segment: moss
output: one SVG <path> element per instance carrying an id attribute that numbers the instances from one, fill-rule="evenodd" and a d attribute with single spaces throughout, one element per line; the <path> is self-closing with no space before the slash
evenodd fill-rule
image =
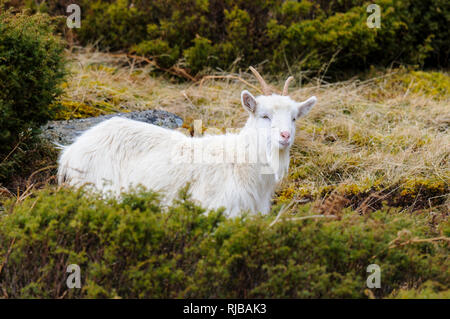
<path id="1" fill-rule="evenodd" d="M 57 112 L 54 118 L 56 120 L 66 120 L 79 118 L 94 117 L 101 115 L 117 112 L 117 108 L 116 105 L 120 103 L 121 99 L 114 97 L 111 99 L 112 103 L 105 101 L 97 100 L 99 101 L 90 101 L 84 102 L 64 100 L 60 101 L 57 105 L 54 106 Z M 130 111 L 125 109 L 121 112 L 128 112 Z"/>
<path id="2" fill-rule="evenodd" d="M 292 185 L 288 187 L 284 189 L 283 189 L 277 197 L 277 200 L 281 202 L 284 202 L 289 200 L 292 199 L 293 196 L 295 192 L 294 186 Z"/>
<path id="3" fill-rule="evenodd" d="M 417 177 L 405 179 L 393 185 L 386 182 L 383 178 L 373 179 L 367 178 L 358 183 L 341 183 L 334 185 L 315 186 L 314 184 L 305 184 L 298 181 L 289 183 L 288 186 L 277 192 L 273 202 L 277 203 L 281 203 L 289 201 L 294 198 L 300 198 L 315 199 L 322 201 L 333 193 L 346 199 L 344 207 L 350 207 L 354 209 L 362 209 L 365 213 L 380 209 L 384 206 L 406 208 L 413 211 L 418 210 L 442 207 L 445 211 L 445 203 L 450 192 L 449 184 L 439 179 Z M 297 177 L 297 172 L 293 174 Z"/>
<path id="4" fill-rule="evenodd" d="M 106 113 L 100 109 L 84 103 L 76 101 L 70 101 L 64 100 L 59 103 L 61 107 L 55 117 L 55 120 L 65 120 L 77 118 L 93 117 L 101 115 Z"/>
<path id="5" fill-rule="evenodd" d="M 436 71 L 414 71 L 402 69 L 394 70 L 395 74 L 386 81 L 381 79 L 379 82 L 385 81 L 384 85 L 384 89 L 386 92 L 393 91 L 400 89 L 406 94 L 415 94 L 427 96 L 437 100 L 449 98 L 450 90 L 450 77 L 446 72 Z M 372 92 L 373 95 L 378 93 Z"/>
<path id="6" fill-rule="evenodd" d="M 310 172 L 309 171 L 308 167 L 302 166 L 298 167 L 294 167 L 292 172 L 290 174 L 290 179 L 295 180 L 303 179 L 308 177 Z"/>
<path id="7" fill-rule="evenodd" d="M 414 71 L 409 74 L 403 76 L 400 79 L 404 86 L 409 88 L 411 92 L 424 94 L 431 97 L 439 99 L 440 98 L 447 98 L 450 92 L 450 76 L 442 72 L 434 72 Z"/>
<path id="8" fill-rule="evenodd" d="M 87 66 L 87 69 L 90 70 L 103 72 L 111 74 L 115 74 L 116 73 L 118 69 L 115 67 L 107 66 L 103 64 L 91 64 Z"/>
<path id="9" fill-rule="evenodd" d="M 422 190 L 426 192 L 437 193 L 443 193 L 445 190 L 445 185 L 443 181 L 431 181 L 424 179 L 410 179 L 403 183 L 402 188 L 400 194 L 402 196 L 412 196 L 414 197 Z"/>
<path id="10" fill-rule="evenodd" d="M 362 132 L 354 132 L 350 137 L 352 145 L 353 144 L 363 147 L 374 147 L 379 146 L 382 144 L 383 140 L 381 136 L 374 136 L 361 131 Z"/>
<path id="11" fill-rule="evenodd" d="M 444 202 L 450 191 L 449 184 L 441 180 L 421 178 L 409 178 L 402 183 L 399 190 L 393 198 L 393 202 L 397 205 L 404 205 L 408 203 L 416 205 L 419 207 L 426 207 L 432 205 L 442 204 Z"/>

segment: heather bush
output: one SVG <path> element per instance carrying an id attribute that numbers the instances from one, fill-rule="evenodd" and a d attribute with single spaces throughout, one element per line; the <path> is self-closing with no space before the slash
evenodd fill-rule
<path id="1" fill-rule="evenodd" d="M 0 291 L 8 297 L 62 297 L 70 298 L 101 297 L 143 298 L 364 298 L 371 295 L 366 292 L 367 265 L 378 264 L 381 268 L 381 288 L 371 290 L 376 297 L 399 297 L 445 296 L 449 284 L 448 243 L 437 240 L 428 242 L 416 240 L 450 235 L 449 223 L 432 224 L 430 216 L 382 210 L 363 216 L 346 209 L 340 220 L 308 219 L 295 221 L 283 219 L 269 228 L 274 216 L 246 215 L 231 219 L 225 218 L 221 211 L 206 212 L 191 201 L 183 190 L 178 201 L 166 210 L 161 208 L 157 194 L 141 190 L 124 196 L 123 200 L 104 199 L 85 190 L 47 189 L 36 193 L 19 203 L 9 200 L 0 214 L 0 265 L 4 265 L 0 275 Z M 82 289 L 68 289 L 66 285 L 66 266 L 77 263 L 81 269 Z M 306 204 L 297 210 L 296 217 L 309 214 L 310 207 Z"/>
<path id="2" fill-rule="evenodd" d="M 264 63 L 266 70 L 274 73 L 308 71 L 333 74 L 344 74 L 350 69 L 354 71 L 366 69 L 372 65 L 388 67 L 391 63 L 401 63 L 424 67 L 447 67 L 449 59 L 449 25 L 450 3 L 445 0 L 382 0 L 377 2 L 381 9 L 381 28 L 367 28 L 366 21 L 369 15 L 366 10 L 371 2 L 358 0 L 346 1 L 327 1 L 311 0 L 293 1 L 273 0 L 241 1 L 205 0 L 201 1 L 183 0 L 132 1 L 128 0 L 107 1 L 103 0 L 90 1 L 79 0 L 82 11 L 82 28 L 76 31 L 78 39 L 83 45 L 94 42 L 104 49 L 114 50 L 126 50 L 153 58 L 162 67 L 166 68 L 180 63 L 194 75 L 207 67 L 229 70 L 232 65 L 245 68 L 251 64 Z M 65 1 L 50 1 L 44 8 L 34 8 L 58 14 L 62 13 L 61 8 Z"/>
<path id="3" fill-rule="evenodd" d="M 41 14 L 29 15 L 22 13 L 14 14 L 9 11 L 0 13 L 0 165 L 8 165 L 7 160 L 17 147 L 21 146 L 23 141 L 34 135 L 37 128 L 51 118 L 55 108 L 50 106 L 61 92 L 59 86 L 65 74 L 64 67 L 63 42 L 53 34 L 54 30 L 51 20 L 47 15 Z M 0 179 L 4 168 L 0 166 Z"/>

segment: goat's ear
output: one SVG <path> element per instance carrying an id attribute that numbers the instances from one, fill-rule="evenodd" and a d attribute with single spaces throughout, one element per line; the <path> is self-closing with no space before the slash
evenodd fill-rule
<path id="1" fill-rule="evenodd" d="M 297 117 L 301 117 L 306 115 L 312 108 L 315 104 L 317 100 L 318 99 L 314 96 L 311 97 L 305 101 L 298 104 L 297 109 L 298 107 L 298 113 Z"/>
<path id="2" fill-rule="evenodd" d="M 241 102 L 244 108 L 251 113 L 255 113 L 257 104 L 256 101 L 255 97 L 249 92 L 247 90 L 243 90 L 241 94 Z"/>

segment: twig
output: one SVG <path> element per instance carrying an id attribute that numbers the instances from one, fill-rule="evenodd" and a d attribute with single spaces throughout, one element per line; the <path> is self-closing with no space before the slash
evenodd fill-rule
<path id="1" fill-rule="evenodd" d="M 0 274 L 1 274 L 3 269 L 7 262 L 10 254 L 12 251 L 13 246 L 15 242 L 15 238 L 13 238 L 11 242 L 7 252 L 5 258 L 4 262 L 0 265 Z"/>
<path id="2" fill-rule="evenodd" d="M 11 196 L 14 196 L 14 194 L 9 190 L 5 187 L 0 187 L 0 194 L 3 193 L 5 193 Z"/>
<path id="3" fill-rule="evenodd" d="M 370 289 L 366 289 L 365 288 L 364 293 L 369 299 L 376 299 L 374 294 L 373 293 Z"/>
<path id="4" fill-rule="evenodd" d="M 299 200 L 293 199 L 287 206 L 283 206 L 280 210 L 276 217 L 271 223 L 269 226 L 269 228 L 271 227 L 280 220 L 281 216 L 290 209 L 293 205 L 298 203 L 305 202 L 305 200 Z M 293 217 L 285 219 L 287 220 L 294 221 L 299 220 L 303 220 L 313 218 L 323 218 L 338 219 L 338 216 L 334 215 L 308 215 L 310 216 Z"/>
<path id="5" fill-rule="evenodd" d="M 290 220 L 303 220 L 313 218 L 323 218 L 338 219 L 338 216 L 334 215 L 308 215 L 310 216 L 294 217 L 287 219 Z"/>
<path id="6" fill-rule="evenodd" d="M 387 193 L 388 194 L 381 195 L 384 191 L 389 189 L 389 185 L 380 190 L 374 193 L 369 195 L 355 210 L 357 212 L 364 214 L 367 212 L 364 208 L 370 207 L 377 202 L 386 198 L 391 194 L 400 188 L 401 185 L 398 185 Z M 375 197 L 375 201 L 371 202 L 370 201 L 370 200 Z"/>
<path id="7" fill-rule="evenodd" d="M 254 85 L 251 84 L 247 81 L 238 76 L 230 75 L 218 76 L 220 75 L 212 75 L 208 76 L 204 76 L 199 82 L 199 87 L 201 90 L 204 81 L 210 79 L 236 79 L 242 82 L 256 90 L 260 93 L 262 94 L 262 93 L 261 89 L 260 89 Z"/>
<path id="8" fill-rule="evenodd" d="M 16 203 L 18 203 L 22 201 L 26 198 L 32 194 L 33 193 L 31 193 L 35 185 L 34 184 L 31 184 L 27 185 L 24 191 L 20 195 L 20 191 L 18 187 L 16 198 Z"/>
<path id="9" fill-rule="evenodd" d="M 319 83 L 321 83 L 325 80 L 323 80 L 330 66 L 334 61 L 337 55 L 340 53 L 341 49 L 342 48 L 338 48 L 338 49 L 332 56 L 329 62 L 327 63 L 325 63 L 325 69 L 322 76 L 319 76 Z M 323 65 L 320 71 L 319 69 L 319 74 L 320 74 L 323 68 Z"/>
<path id="10" fill-rule="evenodd" d="M 19 138 L 19 140 L 13 148 L 7 155 L 0 163 L 4 163 L 16 150 L 21 144 L 22 142 L 28 138 L 30 134 L 28 133 Z"/>
<path id="11" fill-rule="evenodd" d="M 286 206 L 282 206 L 282 207 L 277 215 L 275 219 L 269 226 L 269 228 L 273 226 L 280 218 L 285 212 L 289 210 L 290 207 L 294 204 L 294 200 L 293 200 Z"/>
<path id="12" fill-rule="evenodd" d="M 308 215 L 310 216 L 293 217 L 285 219 L 288 221 L 293 221 L 304 220 L 314 218 L 323 218 L 334 219 L 338 219 L 338 216 L 334 215 Z M 278 214 L 277 217 L 269 226 L 270 227 L 276 223 L 279 219 Z"/>
<path id="13" fill-rule="evenodd" d="M 65 290 L 63 294 L 62 295 L 57 297 L 57 299 L 64 299 L 65 295 L 66 296 L 68 292 L 68 290 Z"/>
<path id="14" fill-rule="evenodd" d="M 177 76 L 181 76 L 191 81 L 196 82 L 198 81 L 185 70 L 179 67 L 175 66 L 170 67 L 169 69 L 159 66 L 155 61 L 145 57 L 131 54 L 111 54 L 112 56 L 119 57 L 124 57 L 131 58 L 137 60 L 143 61 L 163 71 Z"/>
<path id="15" fill-rule="evenodd" d="M 395 238 L 394 240 L 389 243 L 389 247 L 388 248 L 390 249 L 407 245 L 408 244 L 414 243 L 431 242 L 439 241 L 444 240 L 442 241 L 450 242 L 450 237 L 442 236 L 439 237 L 429 238 L 424 239 L 414 238 L 406 241 L 402 243 L 395 243 L 401 238 L 399 237 Z"/>
<path id="16" fill-rule="evenodd" d="M 192 107 L 193 110 L 195 108 L 195 106 L 192 101 L 187 94 L 185 90 L 184 90 L 182 91 L 181 92 L 181 93 L 185 99 L 189 102 Z"/>
<path id="17" fill-rule="evenodd" d="M 37 174 L 43 171 L 55 168 L 57 168 L 57 165 L 51 165 L 44 167 L 37 170 L 32 173 L 28 178 L 26 184 L 28 187 L 31 183 L 31 179 Z"/>
<path id="18" fill-rule="evenodd" d="M 416 80 L 412 79 L 409 84 L 407 89 L 404 95 L 403 96 L 404 99 L 409 93 L 412 86 L 412 85 L 415 81 Z"/>

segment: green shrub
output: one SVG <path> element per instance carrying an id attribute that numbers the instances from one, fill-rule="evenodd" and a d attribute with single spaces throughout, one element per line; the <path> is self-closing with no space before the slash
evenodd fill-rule
<path id="1" fill-rule="evenodd" d="M 395 298 L 398 299 L 419 299 L 417 298 L 424 299 L 450 299 L 450 290 L 445 288 L 440 284 L 432 281 L 428 281 L 423 284 L 420 288 L 407 290 L 401 290 L 395 293 Z"/>
<path id="2" fill-rule="evenodd" d="M 102 48 L 110 50 L 118 50 L 126 48 L 138 43 L 145 39 L 147 18 L 145 15 L 149 13 L 143 11 L 136 7 L 131 6 L 129 0 L 105 1 L 98 0 L 94 1 L 85 1 L 79 1 L 82 9 L 82 20 L 81 18 L 82 27 L 77 30 L 78 36 L 83 43 L 99 41 Z"/>
<path id="3" fill-rule="evenodd" d="M 41 14 L 29 15 L 23 13 L 13 14 L 9 11 L 0 13 L 0 161 L 3 163 L 5 157 L 27 137 L 34 134 L 35 129 L 52 117 L 54 108 L 50 106 L 61 92 L 59 86 L 64 76 L 64 59 L 62 42 L 58 37 L 53 35 L 54 28 L 50 18 L 46 15 Z"/>
<path id="4" fill-rule="evenodd" d="M 168 68 L 175 64 L 179 57 L 179 48 L 176 46 L 172 49 L 166 41 L 159 39 L 155 39 L 153 40 L 148 40 L 144 41 L 133 47 L 133 49 L 137 54 L 145 56 L 150 56 L 154 58 L 160 67 Z"/>
<path id="5" fill-rule="evenodd" d="M 210 64 L 210 59 L 214 53 L 214 49 L 209 39 L 199 37 L 194 40 L 194 46 L 189 48 L 184 51 L 184 56 L 186 57 L 186 61 L 191 68 L 194 72 L 198 72 Z"/>
<path id="6" fill-rule="evenodd" d="M 346 1 L 292 0 L 261 0 L 253 1 L 231 0 L 157 0 L 153 1 L 133 0 L 99 0 L 93 1 L 79 0 L 82 11 L 82 28 L 75 30 L 81 44 L 97 43 L 102 49 L 135 51 L 140 54 L 152 57 L 165 68 L 181 62 L 194 74 L 206 67 L 228 69 L 232 65 L 244 67 L 264 62 L 265 69 L 274 73 L 309 70 L 320 72 L 326 70 L 332 75 L 346 74 L 350 70 L 358 71 L 368 69 L 371 65 L 388 66 L 392 63 L 412 64 L 422 67 L 448 67 L 450 50 L 449 29 L 450 2 L 446 0 L 382 0 L 375 2 L 381 7 L 381 28 L 368 29 L 366 22 L 369 15 L 366 10 L 371 1 L 355 0 Z M 60 10 L 68 0 L 53 0 L 47 2 L 45 8 L 31 7 L 56 14 L 65 14 Z"/>
<path id="7" fill-rule="evenodd" d="M 4 264 L 0 277 L 0 286 L 9 297 L 60 297 L 188 298 L 366 298 L 366 267 L 372 263 L 381 266 L 381 288 L 372 290 L 376 297 L 391 297 L 402 296 L 421 297 L 422 293 L 443 296 L 449 285 L 448 244 L 442 241 L 410 242 L 416 237 L 420 239 L 450 235 L 449 222 L 434 225 L 428 216 L 381 211 L 363 217 L 352 211 L 346 211 L 341 220 L 311 219 L 296 221 L 282 220 L 269 228 L 273 216 L 245 216 L 228 219 L 219 211 L 207 213 L 187 199 L 186 190 L 181 192 L 180 200 L 166 210 L 161 209 L 157 194 L 141 191 L 124 196 L 122 201 L 104 200 L 84 190 L 49 189 L 39 192 L 19 203 L 11 201 L 6 203 L 4 212 L 0 212 L 0 265 Z M 78 264 L 81 269 L 82 289 L 67 289 L 65 284 L 67 276 L 66 267 L 70 264 Z M 297 211 L 300 215 L 308 212 L 308 206 L 303 206 Z M 440 283 L 431 287 L 421 285 L 428 281 Z"/>

